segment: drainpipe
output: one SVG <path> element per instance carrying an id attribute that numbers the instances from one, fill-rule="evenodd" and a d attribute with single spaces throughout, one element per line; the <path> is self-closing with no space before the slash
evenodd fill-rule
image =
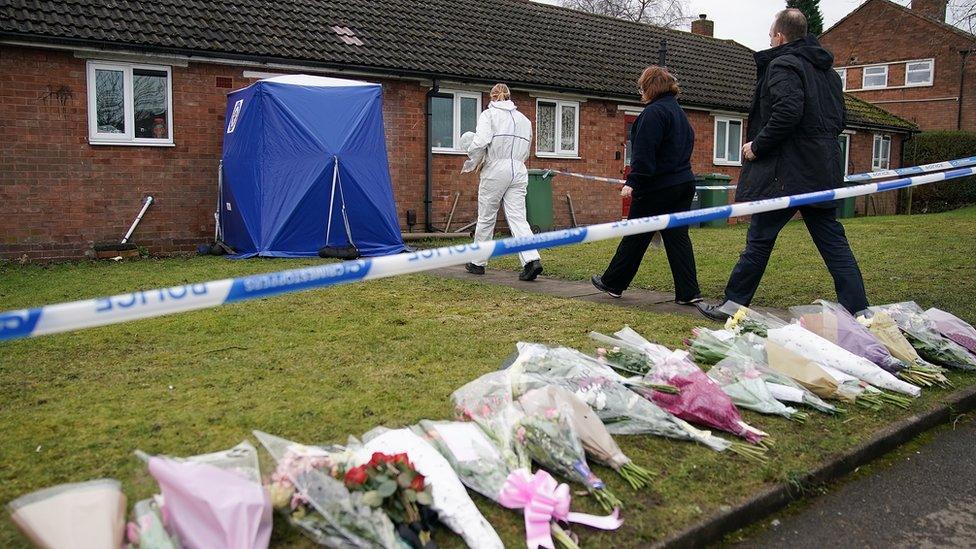
<path id="1" fill-rule="evenodd" d="M 453 99 L 453 95 L 440 93 L 439 88 L 439 80 L 433 79 L 431 87 L 426 94 L 425 111 L 426 137 L 425 141 L 426 148 L 425 188 L 424 201 L 425 223 L 425 232 L 432 233 L 434 230 L 432 222 L 432 175 L 433 171 L 432 134 L 433 130 L 432 125 L 432 102 L 434 98 L 442 98 Z"/>
<path id="2" fill-rule="evenodd" d="M 957 121 L 957 130 L 962 130 L 963 107 L 964 93 L 965 72 L 968 54 L 976 52 L 976 50 L 960 50 L 961 61 L 960 66 L 960 78 L 958 106 Z"/>

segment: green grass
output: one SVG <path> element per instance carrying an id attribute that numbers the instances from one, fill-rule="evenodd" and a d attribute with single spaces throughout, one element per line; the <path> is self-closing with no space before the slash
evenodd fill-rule
<path id="1" fill-rule="evenodd" d="M 870 301 L 876 304 L 913 300 L 925 307 L 936 306 L 967 319 L 976 319 L 976 206 L 939 214 L 857 218 L 844 221 L 850 243 L 861 267 Z M 806 303 L 820 298 L 836 300 L 833 283 L 802 221 L 793 221 L 781 232 L 754 304 L 781 307 Z M 720 299 L 732 268 L 744 246 L 748 223 L 741 223 L 728 228 L 716 229 L 695 229 L 691 232 L 702 291 L 707 298 Z M 619 241 L 610 240 L 542 251 L 546 275 L 575 280 L 586 280 L 605 269 Z M 673 283 L 663 250 L 651 250 L 646 257 L 632 287 L 673 292 Z M 515 259 L 506 258 L 493 263 L 499 267 L 516 269 Z"/>
<path id="2" fill-rule="evenodd" d="M 417 275 L 310 292 L 0 345 L 0 503 L 52 484 L 104 477 L 120 478 L 131 503 L 154 492 L 155 485 L 131 451 L 188 455 L 231 447 L 256 428 L 304 442 L 340 442 L 378 425 L 405 426 L 424 418 L 446 418 L 452 413 L 448 394 L 466 382 L 499 366 L 520 339 L 592 349 L 586 334 L 591 330 L 612 331 L 627 323 L 654 340 L 675 347 L 700 320 L 535 295 L 468 282 Z M 777 443 L 764 466 L 690 444 L 643 436 L 617 438 L 627 455 L 659 474 L 651 488 L 636 494 L 606 468 L 594 469 L 627 504 L 623 530 L 608 535 L 579 529 L 584 542 L 636 547 L 667 535 L 774 482 L 783 482 L 852 447 L 888 423 L 937 405 L 945 390 L 927 390 L 911 410 L 872 412 L 855 409 L 838 419 L 816 415 L 805 425 L 745 412 L 745 420 L 773 434 Z M 880 295 L 877 268 L 889 273 L 888 300 L 912 298 L 966 315 L 974 306 L 972 243 L 974 210 L 936 216 L 852 221 L 850 231 L 873 293 Z M 195 258 L 41 266 L 0 263 L 0 310 L 279 269 L 313 262 Z M 803 254 L 802 226 L 788 228 L 761 296 L 763 303 L 789 305 L 825 295 Z M 743 235 L 741 229 L 696 231 L 695 236 L 705 288 L 720 288 L 720 271 L 728 269 Z M 609 247 L 575 248 L 584 266 L 574 273 L 568 256 L 554 250 L 543 255 L 550 272 L 579 279 L 608 257 Z M 507 544 L 517 546 L 524 537 L 521 516 L 474 497 Z M 666 266 L 659 259 L 641 273 L 640 284 L 665 289 Z M 25 544 L 8 519 L 0 521 L 0 547 L 16 547 Z M 303 538 L 279 524 L 273 541 L 280 546 L 306 546 Z M 595 513 L 599 509 L 584 497 L 575 499 L 574 508 Z M 441 544 L 454 547 L 458 540 L 444 530 L 436 535 Z M 974 382 L 974 377 L 952 376 L 958 387 Z M 888 243 L 870 252 L 871 235 Z"/>

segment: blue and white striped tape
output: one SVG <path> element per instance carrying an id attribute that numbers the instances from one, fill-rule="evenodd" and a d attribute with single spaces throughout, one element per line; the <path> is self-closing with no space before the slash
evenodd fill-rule
<path id="1" fill-rule="evenodd" d="M 539 248 L 563 246 L 609 239 L 731 217 L 748 215 L 976 175 L 976 166 L 946 171 L 781 198 L 763 200 L 536 234 L 530 237 L 513 237 L 501 240 L 462 244 L 402 254 L 294 269 L 244 277 L 177 286 L 0 313 L 0 341 L 18 339 L 112 324 L 223 305 L 243 301 L 361 281 L 414 273 L 463 264 Z M 955 166 L 953 161 L 930 166 Z M 967 160 L 976 165 L 976 157 Z"/>
<path id="2" fill-rule="evenodd" d="M 845 177 L 845 182 L 860 182 L 887 179 L 894 177 L 922 174 L 962 167 L 976 166 L 976 156 L 965 158 L 912 167 L 878 171 L 852 175 Z M 598 181 L 613 184 L 626 184 L 626 179 L 619 179 L 589 175 L 573 172 L 569 172 L 552 169 L 546 169 L 543 175 L 556 174 L 587 180 Z M 736 185 L 708 185 L 706 186 L 696 186 L 696 190 L 734 190 Z"/>

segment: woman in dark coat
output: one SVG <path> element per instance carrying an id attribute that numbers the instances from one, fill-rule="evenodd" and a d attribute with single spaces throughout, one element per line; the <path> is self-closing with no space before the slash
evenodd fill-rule
<path id="1" fill-rule="evenodd" d="M 663 67 L 651 66 L 644 70 L 638 81 L 638 86 L 646 106 L 631 128 L 632 159 L 631 170 L 621 191 L 622 196 L 632 196 L 632 201 L 628 218 L 632 219 L 689 210 L 695 193 L 695 181 L 690 162 L 695 136 L 687 117 L 677 101 L 680 90 L 676 79 Z M 701 301 L 693 250 L 687 227 L 680 227 L 660 231 L 674 280 L 676 303 L 688 305 Z M 644 233 L 624 237 L 603 276 L 595 275 L 590 279 L 595 287 L 617 299 L 628 288 L 637 272 L 644 255 L 653 237 L 653 233 Z"/>

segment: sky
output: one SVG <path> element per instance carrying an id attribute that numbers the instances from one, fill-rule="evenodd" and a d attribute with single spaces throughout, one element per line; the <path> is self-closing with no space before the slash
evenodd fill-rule
<path id="1" fill-rule="evenodd" d="M 774 14 L 785 6 L 785 0 L 688 0 L 688 15 L 697 18 L 698 14 L 707 14 L 709 19 L 715 22 L 715 37 L 734 40 L 756 50 L 768 48 L 768 28 Z M 819 0 L 824 19 L 825 30 L 863 3 L 866 0 Z M 558 4 L 559 0 L 536 0 L 551 4 Z M 911 0 L 894 0 L 903 5 L 909 5 Z M 960 4 L 960 0 L 950 0 L 950 6 Z M 954 20 L 951 7 L 949 21 Z"/>

